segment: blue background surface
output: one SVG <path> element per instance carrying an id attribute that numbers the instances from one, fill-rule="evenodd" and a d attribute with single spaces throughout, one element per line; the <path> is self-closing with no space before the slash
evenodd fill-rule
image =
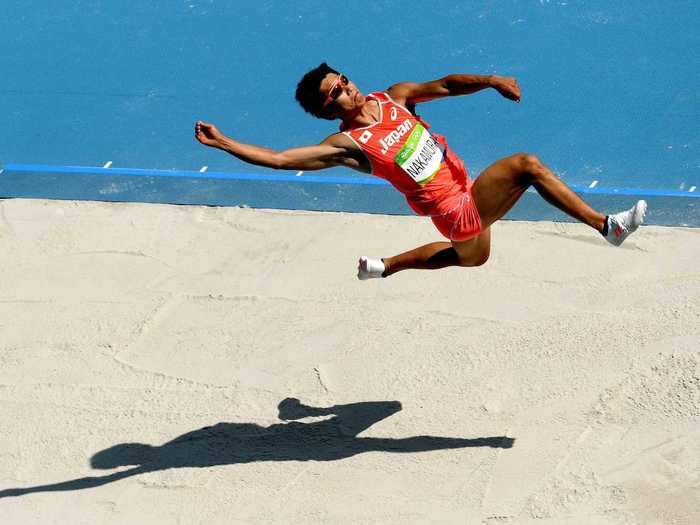
<path id="1" fill-rule="evenodd" d="M 165 1 L 6 0 L 0 4 L 0 108 L 4 125 L 0 127 L 0 162 L 101 166 L 110 159 L 118 167 L 197 170 L 204 165 L 215 171 L 258 172 L 262 170 L 195 143 L 192 130 L 195 119 L 208 119 L 239 140 L 281 149 L 316 142 L 336 130 L 336 124 L 307 117 L 293 99 L 296 82 L 306 71 L 324 60 L 351 77 L 365 93 L 403 80 L 426 81 L 454 72 L 515 75 L 524 91 L 521 104 L 512 103 L 492 91 L 420 105 L 418 110 L 464 159 L 473 176 L 496 159 L 517 151 L 534 152 L 570 184 L 587 186 L 594 179 L 607 186 L 684 190 L 700 185 L 698 63 L 700 8 L 692 1 L 641 2 L 516 0 L 455 2 L 360 1 L 348 3 L 308 0 L 292 3 L 277 1 L 246 2 L 213 0 Z M 354 175 L 337 168 L 328 174 Z"/>

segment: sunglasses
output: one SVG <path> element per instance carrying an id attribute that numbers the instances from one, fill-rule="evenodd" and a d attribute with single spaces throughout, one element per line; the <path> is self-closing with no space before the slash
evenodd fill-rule
<path id="1" fill-rule="evenodd" d="M 324 110 L 330 104 L 339 98 L 342 93 L 344 87 L 348 85 L 349 81 L 347 77 L 343 74 L 339 74 L 335 82 L 333 83 L 323 104 Z"/>

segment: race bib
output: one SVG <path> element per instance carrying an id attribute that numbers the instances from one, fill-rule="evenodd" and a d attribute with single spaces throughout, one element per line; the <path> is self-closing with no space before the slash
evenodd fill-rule
<path id="1" fill-rule="evenodd" d="M 413 179 L 420 185 L 424 185 L 428 183 L 438 171 L 443 161 L 443 149 L 440 143 L 419 123 L 418 123 L 411 133 L 406 142 L 394 158 L 395 163 Z"/>

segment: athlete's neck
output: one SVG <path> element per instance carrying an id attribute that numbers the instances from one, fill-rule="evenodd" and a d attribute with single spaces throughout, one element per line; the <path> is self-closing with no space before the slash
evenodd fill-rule
<path id="1" fill-rule="evenodd" d="M 344 128 L 348 128 L 365 127 L 374 124 L 380 120 L 381 111 L 379 102 L 374 98 L 367 98 L 364 103 L 350 114 L 344 115 L 342 118 Z"/>

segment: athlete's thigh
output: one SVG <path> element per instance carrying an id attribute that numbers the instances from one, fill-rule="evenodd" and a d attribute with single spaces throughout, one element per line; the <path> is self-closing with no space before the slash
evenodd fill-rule
<path id="1" fill-rule="evenodd" d="M 461 263 L 470 266 L 477 266 L 485 263 L 488 259 L 490 254 L 491 236 L 490 228 L 486 227 L 477 237 L 464 241 L 452 241 L 452 246 L 457 253 Z"/>
<path id="2" fill-rule="evenodd" d="M 482 172 L 474 182 L 471 188 L 471 193 L 478 211 L 484 228 L 489 226 L 508 212 L 522 195 L 527 188 L 529 184 L 519 166 L 519 155 L 514 155 L 497 161 Z"/>

